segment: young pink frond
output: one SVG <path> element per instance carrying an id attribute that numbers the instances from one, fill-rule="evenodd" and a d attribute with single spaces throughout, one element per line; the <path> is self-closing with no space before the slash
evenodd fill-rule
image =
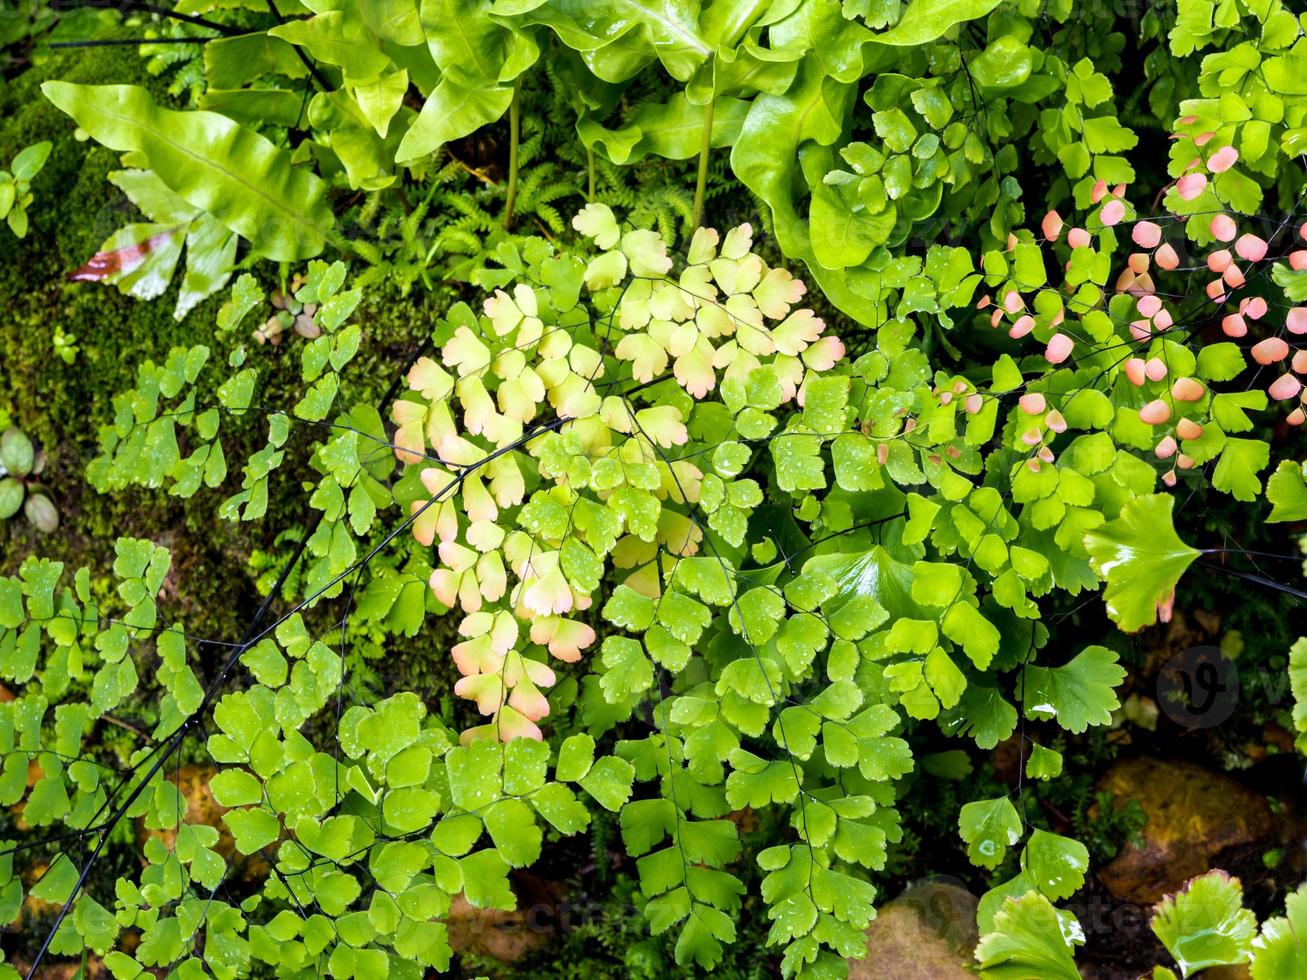
<path id="1" fill-rule="evenodd" d="M 490 350 L 465 326 L 460 326 L 442 349 L 442 358 L 445 364 L 455 368 L 461 378 L 485 370 L 491 362 Z"/>
<path id="2" fill-rule="evenodd" d="M 752 227 L 750 223 L 746 222 L 728 231 L 721 245 L 721 256 L 730 259 L 743 259 L 752 249 Z"/>
<path id="3" fill-rule="evenodd" d="M 1179 257 L 1174 248 L 1168 243 L 1163 243 L 1155 253 L 1154 258 L 1158 266 L 1165 271 L 1172 271 L 1179 267 Z"/>
<path id="4" fill-rule="evenodd" d="M 397 427 L 393 442 L 395 455 L 402 463 L 414 463 L 420 461 L 425 455 L 426 444 L 423 431 L 427 413 L 427 406 L 404 399 L 398 399 L 392 404 L 391 416 Z"/>
<path id="5" fill-rule="evenodd" d="M 484 726 L 493 729 L 494 736 L 505 742 L 518 738 L 527 738 L 538 741 L 543 740 L 543 734 L 539 727 L 512 707 L 506 705 L 500 711 L 495 720 L 493 726 Z"/>
<path id="6" fill-rule="evenodd" d="M 1154 222 L 1145 220 L 1135 224 L 1132 230 L 1132 240 L 1142 248 L 1150 250 L 1157 247 L 1161 240 L 1162 228 Z"/>
<path id="7" fill-rule="evenodd" d="M 407 382 L 410 389 L 418 392 L 431 401 L 438 401 L 447 397 L 453 385 L 453 379 L 438 362 L 429 357 L 421 357 L 413 364 L 407 375 Z"/>
<path id="8" fill-rule="evenodd" d="M 688 441 L 689 434 L 679 409 L 671 405 L 662 405 L 639 410 L 635 415 L 639 430 L 661 447 L 666 448 L 683 445 Z"/>
<path id="9" fill-rule="evenodd" d="M 1126 209 L 1123 202 L 1114 198 L 1104 205 L 1100 213 L 1100 220 L 1104 226 L 1111 227 L 1117 225 L 1125 217 Z"/>
<path id="10" fill-rule="evenodd" d="M 673 372 L 677 381 L 689 394 L 698 399 L 702 399 L 715 387 L 716 381 L 710 353 L 712 349 L 706 340 L 701 340 L 700 345 L 681 357 L 677 358 L 673 367 Z"/>
<path id="11" fill-rule="evenodd" d="M 619 225 L 613 212 L 608 205 L 596 202 L 592 202 L 585 205 L 573 218 L 571 223 L 573 228 L 583 235 L 594 240 L 595 245 L 601 249 L 611 249 L 619 240 Z"/>
<path id="12" fill-rule="evenodd" d="M 1061 364 L 1069 358 L 1074 348 L 1074 341 L 1068 335 L 1061 333 L 1056 333 L 1050 339 L 1045 352 L 1045 359 L 1052 364 Z"/>
<path id="13" fill-rule="evenodd" d="M 1171 409 L 1167 403 L 1159 399 L 1150 402 L 1143 406 L 1139 411 L 1141 421 L 1148 425 L 1158 425 L 1166 423 L 1171 418 Z"/>
<path id="14" fill-rule="evenodd" d="M 617 358 L 631 363 L 632 377 L 638 382 L 648 382 L 663 373 L 668 363 L 668 352 L 647 334 L 632 333 L 625 336 L 618 344 L 614 352 Z"/>
<path id="15" fill-rule="evenodd" d="M 1008 332 L 1009 337 L 1015 339 L 1019 339 L 1030 333 L 1036 325 L 1034 317 L 1028 314 L 1024 314 L 1013 323 Z"/>
<path id="16" fill-rule="evenodd" d="M 781 319 L 788 315 L 792 305 L 800 301 L 807 289 L 803 281 L 795 278 L 785 269 L 775 268 L 768 271 L 761 282 L 753 291 L 753 297 L 762 313 L 772 319 Z"/>
<path id="17" fill-rule="evenodd" d="M 716 229 L 700 227 L 694 231 L 687 254 L 687 263 L 691 265 L 698 265 L 708 262 L 716 256 L 717 248 L 720 241 L 720 235 Z"/>
<path id="18" fill-rule="evenodd" d="M 453 659 L 461 674 L 470 677 L 480 674 L 499 674 L 504 660 L 504 653 L 495 651 L 491 636 L 487 633 L 456 644 L 450 650 Z"/>
<path id="19" fill-rule="evenodd" d="M 1200 400 L 1206 392 L 1205 386 L 1199 380 L 1189 377 L 1176 378 L 1170 391 L 1174 400 L 1186 402 L 1195 402 Z"/>
<path id="20" fill-rule="evenodd" d="M 488 673 L 463 677 L 455 683 L 454 690 L 458 696 L 476 702 L 478 711 L 485 715 L 493 715 L 498 711 L 503 703 L 504 691 L 504 684 L 496 674 Z"/>
<path id="21" fill-rule="evenodd" d="M 437 537 L 443 542 L 455 540 L 458 532 L 458 519 L 456 509 L 451 499 L 434 502 L 428 500 L 414 500 L 409 507 L 414 518 L 412 528 L 415 539 L 425 546 L 431 546 Z"/>
<path id="22" fill-rule="evenodd" d="M 476 575 L 481 594 L 488 601 L 496 601 L 502 597 L 506 591 L 507 585 L 507 576 L 500 553 L 496 551 L 491 551 L 481 555 L 476 564 Z"/>
<path id="23" fill-rule="evenodd" d="M 465 476 L 461 487 L 463 499 L 464 510 L 471 522 L 494 521 L 498 515 L 498 509 L 492 497 L 483 484 L 480 475 L 474 472 Z"/>
<path id="24" fill-rule="evenodd" d="M 846 351 L 844 343 L 837 336 L 829 335 L 820 338 L 801 353 L 802 362 L 811 369 L 819 372 L 829 370 L 844 357 Z"/>
<path id="25" fill-rule="evenodd" d="M 1234 241 L 1238 231 L 1236 223 L 1229 215 L 1222 213 L 1213 216 L 1210 223 L 1210 231 L 1217 240 L 1224 242 Z"/>
<path id="26" fill-rule="evenodd" d="M 1235 251 L 1243 259 L 1250 262 L 1259 262 L 1266 257 L 1268 249 L 1268 243 L 1260 237 L 1246 232 L 1238 238 L 1235 244 Z"/>
<path id="27" fill-rule="evenodd" d="M 1296 397 L 1302 389 L 1301 381 L 1291 373 L 1286 372 L 1274 381 L 1268 388 L 1268 393 L 1273 400 L 1288 400 Z"/>
<path id="28" fill-rule="evenodd" d="M 1021 396 L 1018 402 L 1021 412 L 1027 415 L 1036 416 L 1043 414 L 1046 410 L 1047 404 L 1044 394 L 1037 392 L 1031 392 Z"/>
<path id="29" fill-rule="evenodd" d="M 1207 161 L 1208 169 L 1213 173 L 1223 173 L 1231 169 L 1239 159 L 1238 151 L 1234 147 L 1226 145 L 1217 150 Z"/>
<path id="30" fill-rule="evenodd" d="M 580 660 L 582 650 L 593 644 L 596 638 L 595 631 L 587 624 L 555 616 L 534 619 L 531 624 L 531 640 L 538 644 L 546 645 L 551 655 L 564 662 L 573 663 Z"/>
<path id="31" fill-rule="evenodd" d="M 483 302 L 483 309 L 490 322 L 496 336 L 503 337 L 512 331 L 523 319 L 524 313 L 510 295 L 501 288 Z"/>
<path id="32" fill-rule="evenodd" d="M 555 564 L 524 591 L 522 600 L 525 607 L 537 615 L 561 614 L 570 611 L 573 607 L 573 598 L 572 591 L 561 571 Z"/>
<path id="33" fill-rule="evenodd" d="M 771 337 L 777 351 L 788 356 L 797 356 L 809 345 L 816 342 L 825 328 L 825 323 L 809 309 L 801 309 L 792 313 L 779 325 L 772 330 Z"/>
<path id="34" fill-rule="evenodd" d="M 1206 188 L 1208 181 L 1206 175 L 1198 173 L 1190 173 L 1180 178 L 1175 185 L 1181 199 L 1187 201 L 1193 200 L 1200 196 Z"/>
<path id="35" fill-rule="evenodd" d="M 534 722 L 541 720 L 549 714 L 549 703 L 544 694 L 528 681 L 524 680 L 513 687 L 508 699 L 508 705 L 520 712 L 524 718 Z"/>
<path id="36" fill-rule="evenodd" d="M 1250 353 L 1254 360 L 1259 364 L 1265 366 L 1282 361 L 1288 357 L 1290 349 L 1286 341 L 1278 337 L 1269 337 L 1259 342 L 1252 347 Z"/>
<path id="37" fill-rule="evenodd" d="M 1225 335 L 1234 338 L 1239 338 L 1247 335 L 1248 328 L 1243 316 L 1237 313 L 1233 313 L 1223 317 L 1222 322 L 1222 330 Z"/>

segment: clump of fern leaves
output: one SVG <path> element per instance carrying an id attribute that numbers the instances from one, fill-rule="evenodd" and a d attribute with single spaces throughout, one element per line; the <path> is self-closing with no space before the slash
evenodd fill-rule
<path id="1" fill-rule="evenodd" d="M 203 53 L 203 44 L 182 42 L 173 44 L 149 44 L 139 48 L 149 74 L 166 80 L 168 93 L 189 104 L 195 104 L 206 86 Z M 149 27 L 144 35 L 151 39 L 203 38 L 209 35 L 206 31 L 191 25 L 175 21 L 163 21 Z"/>
<path id="2" fill-rule="evenodd" d="M 356 238 L 353 249 L 369 266 L 361 272 L 361 285 L 384 282 L 404 295 L 419 283 L 429 291 L 463 282 L 504 242 L 518 243 L 533 234 L 553 239 L 570 236 L 570 217 L 590 196 L 592 179 L 594 196 L 626 214 L 635 225 L 656 228 L 671 244 L 685 240 L 692 230 L 694 161 L 671 161 L 653 157 L 619 166 L 598 151 L 590 153 L 576 132 L 576 113 L 565 85 L 547 66 L 541 78 L 528 79 L 520 93 L 522 129 L 518 150 L 519 173 L 512 226 L 504 228 L 506 134 L 485 144 L 447 146 L 422 180 L 366 195 L 354 214 L 355 224 L 367 233 Z M 756 206 L 731 179 L 727 152 L 721 151 L 711 158 L 705 195 L 715 222 L 731 224 L 756 219 Z M 669 90 L 642 82 L 633 86 L 613 112 L 623 118 L 648 101 L 668 98 Z"/>

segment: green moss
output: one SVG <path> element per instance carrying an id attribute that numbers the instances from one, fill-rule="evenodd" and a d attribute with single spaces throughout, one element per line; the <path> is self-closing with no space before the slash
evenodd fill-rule
<path id="1" fill-rule="evenodd" d="M 55 144 L 49 161 L 33 183 L 36 200 L 30 212 L 34 227 L 22 244 L 7 235 L 0 236 L 0 295 L 61 269 L 75 267 L 92 254 L 104 238 L 121 222 L 121 213 L 114 213 L 114 205 L 122 196 L 104 179 L 107 172 L 119 165 L 113 152 L 77 141 L 73 121 L 44 98 L 39 85 L 50 78 L 82 84 L 128 83 L 142 85 L 161 101 L 168 99 L 161 81 L 147 74 L 135 49 L 128 46 L 66 50 L 11 80 L 0 83 L 0 158 L 5 162 L 26 145 L 46 139 Z"/>
<path id="2" fill-rule="evenodd" d="M 254 549 L 272 550 L 278 533 L 305 521 L 304 495 L 299 480 L 310 475 L 302 459 L 277 481 L 267 518 L 256 525 L 233 525 L 217 517 L 218 504 L 238 483 L 239 460 L 261 446 L 266 432 L 252 419 L 228 454 L 235 470 L 225 490 L 203 492 L 187 502 L 159 492 L 94 493 L 84 480 L 85 465 L 96 455 L 98 427 L 112 417 L 114 395 L 134 385 L 138 365 L 147 359 L 161 361 L 173 346 L 210 345 L 219 364 L 230 347 L 249 337 L 218 336 L 214 323 L 222 295 L 203 303 L 179 323 L 172 316 L 178 282 L 158 300 L 143 302 L 122 295 L 115 287 L 65 281 L 67 272 L 85 262 L 113 230 L 136 218 L 124 196 L 106 178 L 120 164 L 115 153 L 75 139 L 73 123 L 41 96 L 40 83 L 51 76 L 81 83 L 132 83 L 146 86 L 162 101 L 167 94 L 132 48 L 94 48 L 62 54 L 0 86 L 0 159 L 6 161 L 23 146 L 48 138 L 55 146 L 33 187 L 32 229 L 21 242 L 0 228 L 0 405 L 49 455 L 46 479 L 63 521 L 57 534 L 41 538 L 21 519 L 0 524 L 0 572 L 11 572 L 34 551 L 102 574 L 111 566 L 114 539 L 122 534 L 149 538 L 174 550 L 170 611 L 198 635 L 227 639 L 240 636 L 260 598 L 248 560 Z M 368 337 L 351 373 L 351 399 L 376 402 L 429 330 L 433 312 L 419 296 L 400 301 L 373 293 L 356 314 Z M 277 348 L 249 345 L 251 362 L 267 369 L 269 398 L 290 405 L 298 398 L 298 338 L 291 335 Z M 80 351 L 72 366 L 55 357 L 52 340 L 56 326 L 75 338 Z"/>
<path id="3" fill-rule="evenodd" d="M 58 533 L 40 539 L 24 521 L 13 520 L 0 527 L 0 569 L 11 572 L 27 554 L 38 551 L 74 567 L 85 563 L 98 571 L 109 567 L 115 536 L 129 534 L 153 538 L 176 549 L 174 583 L 188 577 L 183 612 L 189 623 L 193 615 L 201 631 L 230 636 L 239 604 L 230 577 L 189 573 L 212 561 L 240 557 L 240 550 L 212 517 L 213 500 L 188 505 L 156 495 L 130 494 L 104 498 L 89 491 L 82 476 L 85 464 L 95 454 L 97 425 L 110 416 L 113 395 L 132 384 L 138 359 L 162 356 L 172 345 L 197 343 L 210 334 L 215 303 L 208 304 L 180 323 L 173 321 L 168 297 L 152 303 L 137 302 L 110 288 L 65 281 L 66 272 L 85 261 L 127 214 L 121 195 L 105 178 L 119 164 L 113 152 L 75 140 L 73 123 L 41 96 L 39 84 L 51 76 L 83 83 L 132 82 L 156 88 L 133 49 L 95 48 L 62 54 L 0 86 L 0 158 L 7 160 L 22 147 L 46 138 L 54 144 L 50 159 L 33 184 L 32 228 L 24 241 L 0 233 L 0 406 L 44 448 L 50 460 L 45 476 L 63 521 Z M 81 352 L 72 366 L 54 356 L 52 339 L 56 325 L 76 337 Z"/>

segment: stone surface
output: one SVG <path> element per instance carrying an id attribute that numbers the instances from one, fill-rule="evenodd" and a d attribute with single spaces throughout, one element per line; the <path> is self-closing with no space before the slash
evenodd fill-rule
<path id="1" fill-rule="evenodd" d="M 547 943 L 553 934 L 552 923 L 542 926 L 527 912 L 520 910 L 477 909 L 471 906 L 463 895 L 459 894 L 454 897 L 449 915 L 446 921 L 450 946 L 455 953 L 469 953 L 491 957 L 505 963 L 517 961 Z"/>
<path id="2" fill-rule="evenodd" d="M 1149 818 L 1137 846 L 1127 843 L 1117 857 L 1099 872 L 1100 879 L 1115 899 L 1149 905 L 1181 887 L 1188 879 L 1212 869 L 1212 859 L 1223 850 L 1269 837 L 1275 826 L 1266 800 L 1228 777 L 1189 763 L 1140 758 L 1117 762 L 1102 777 L 1097 790 L 1113 793 L 1117 807 L 1137 799 Z"/>
<path id="3" fill-rule="evenodd" d="M 959 885 L 937 880 L 913 885 L 900 896 L 882 907 L 868 929 L 868 953 L 865 959 L 849 961 L 848 980 L 974 980 L 976 975 L 970 968 L 978 935 L 976 923 L 977 898 Z"/>
<path id="4" fill-rule="evenodd" d="M 455 953 L 491 957 L 505 963 L 513 963 L 549 943 L 560 929 L 567 929 L 575 908 L 567 899 L 564 885 L 560 882 L 541 877 L 524 870 L 516 870 L 511 873 L 511 880 L 518 907 L 511 910 L 481 909 L 471 906 L 462 894 L 454 896 L 450 912 L 446 920 L 450 945 Z"/>

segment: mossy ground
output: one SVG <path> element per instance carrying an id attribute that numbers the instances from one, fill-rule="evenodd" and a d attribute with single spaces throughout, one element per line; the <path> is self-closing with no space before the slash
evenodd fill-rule
<path id="1" fill-rule="evenodd" d="M 37 554 L 64 562 L 69 571 L 85 564 L 101 588 L 108 588 L 117 537 L 143 537 L 169 547 L 174 558 L 161 609 L 195 636 L 231 641 L 241 638 L 273 577 L 260 580 L 259 561 L 279 570 L 311 518 L 302 481 L 314 477 L 305 459 L 289 460 L 275 483 L 266 518 L 253 524 L 234 524 L 217 516 L 222 499 L 238 487 L 240 461 L 262 445 L 267 432 L 258 420 L 223 426 L 238 435 L 225 447 L 232 469 L 225 487 L 184 500 L 160 491 L 135 490 L 106 495 L 95 492 L 85 478 L 86 464 L 96 455 L 98 428 L 112 417 L 114 396 L 134 385 L 139 363 L 164 360 L 172 347 L 206 344 L 213 350 L 211 364 L 222 365 L 230 349 L 245 341 L 251 362 L 266 369 L 268 398 L 292 406 L 300 395 L 298 338 L 290 333 L 279 347 L 258 346 L 242 335 L 222 335 L 214 325 L 223 292 L 198 306 L 180 322 L 172 317 L 180 274 L 167 294 L 148 303 L 123 295 L 114 286 L 67 281 L 67 273 L 89 259 L 114 229 L 141 218 L 106 176 L 121 165 L 116 153 L 75 138 L 72 122 L 42 97 L 39 84 L 49 77 L 82 83 L 131 83 L 146 86 L 161 101 L 168 100 L 164 83 L 148 74 L 134 48 L 105 47 L 65 53 L 0 83 L 0 167 L 24 146 L 46 139 L 54 144 L 49 160 L 34 182 L 30 233 L 21 241 L 0 226 L 0 414 L 22 428 L 49 457 L 43 479 L 60 512 L 60 528 L 41 536 L 20 516 L 0 524 L 0 574 L 13 574 L 27 556 Z M 402 298 L 373 287 L 355 315 L 368 338 L 350 371 L 350 398 L 375 404 L 428 332 L 434 313 L 430 299 L 418 293 Z M 434 704 L 452 685 L 441 625 L 414 638 L 386 638 L 387 686 L 421 690 Z M 131 855 L 134 830 L 128 825 L 114 840 L 91 883 L 105 892 Z M 122 720 L 149 729 L 157 700 L 145 696 L 119 709 Z M 225 648 L 200 645 L 194 654 L 200 679 L 213 676 Z M 71 365 L 56 356 L 53 340 L 57 328 L 76 338 L 77 356 Z M 133 739 L 124 728 L 104 726 L 103 738 L 130 753 Z M 325 632 L 336 612 L 325 609 L 308 614 Z M 203 749 L 189 742 L 184 755 L 203 761 Z M 307 448 L 320 434 L 306 430 L 297 441 Z M 142 670 L 143 696 L 151 689 L 150 671 Z M 265 263 L 255 274 L 276 277 Z M 0 813 L 0 833 L 9 815 Z"/>
<path id="2" fill-rule="evenodd" d="M 98 427 L 112 417 L 114 395 L 133 386 L 138 365 L 146 360 L 162 361 L 173 346 L 209 345 L 219 365 L 233 346 L 245 340 L 251 363 L 267 368 L 269 398 L 291 405 L 298 396 L 298 338 L 290 333 L 278 348 L 259 346 L 245 336 L 220 335 L 214 323 L 223 293 L 199 305 L 180 322 L 173 318 L 176 284 L 158 300 L 140 302 L 107 285 L 67 281 L 67 273 L 85 262 L 113 230 L 139 217 L 106 175 L 121 165 L 115 153 L 75 138 L 72 122 L 42 97 L 39 86 L 48 77 L 83 83 L 132 83 L 146 86 L 161 101 L 168 99 L 162 81 L 149 75 L 134 49 L 109 47 L 66 52 L 0 85 L 0 160 L 7 161 L 22 147 L 47 138 L 55 145 L 35 183 L 30 232 L 22 241 L 0 229 L 0 408 L 44 449 L 50 461 L 44 477 L 62 518 L 58 532 L 41 537 L 20 517 L 0 525 L 0 572 L 12 573 L 26 556 L 37 552 L 75 567 L 89 565 L 95 577 L 108 575 L 117 536 L 146 537 L 173 550 L 170 611 L 195 635 L 228 640 L 239 638 L 260 598 L 249 559 L 256 550 L 273 558 L 289 555 L 294 543 L 276 542 L 281 532 L 307 523 L 301 479 L 311 475 L 306 467 L 288 465 L 276 484 L 266 519 L 254 525 L 236 525 L 218 518 L 218 505 L 239 483 L 239 460 L 261 445 L 266 432 L 254 421 L 237 427 L 241 436 L 226 449 L 233 471 L 224 490 L 203 492 L 186 501 L 154 490 L 99 495 L 85 482 L 85 465 L 96 455 Z M 356 314 L 368 338 L 350 373 L 356 381 L 351 397 L 376 402 L 429 328 L 433 312 L 421 294 L 400 298 L 373 288 Z M 75 337 L 79 350 L 72 365 L 55 356 L 55 328 Z"/>

